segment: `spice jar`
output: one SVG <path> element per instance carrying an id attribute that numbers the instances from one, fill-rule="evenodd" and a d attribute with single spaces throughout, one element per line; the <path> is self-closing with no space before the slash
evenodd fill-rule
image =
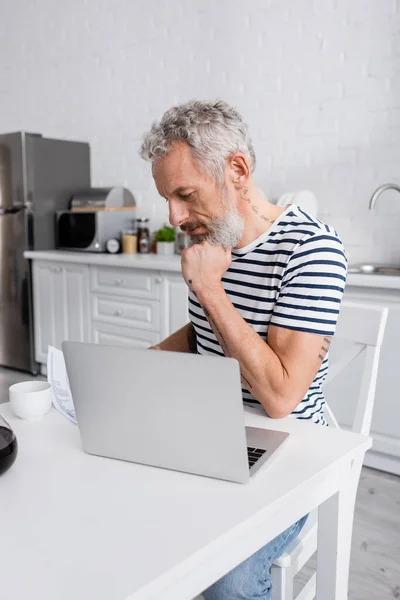
<path id="1" fill-rule="evenodd" d="M 137 230 L 128 230 L 123 232 L 122 237 L 122 249 L 123 253 L 130 254 L 137 254 Z"/>
<path id="2" fill-rule="evenodd" d="M 138 231 L 137 234 L 137 242 L 138 252 L 142 254 L 146 254 L 151 252 L 151 243 L 150 234 L 148 226 L 149 220 L 148 218 L 138 218 L 136 221 Z"/>

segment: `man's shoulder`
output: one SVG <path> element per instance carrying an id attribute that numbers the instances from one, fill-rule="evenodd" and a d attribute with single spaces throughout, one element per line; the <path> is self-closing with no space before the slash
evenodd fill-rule
<path id="1" fill-rule="evenodd" d="M 342 240 L 334 227 L 328 224 L 316 217 L 311 215 L 297 206 L 292 206 L 291 210 L 287 213 L 281 224 L 282 226 L 279 233 L 282 240 L 291 238 L 296 233 L 296 245 L 300 249 L 302 245 L 313 242 L 317 243 L 319 242 L 343 246 Z"/>

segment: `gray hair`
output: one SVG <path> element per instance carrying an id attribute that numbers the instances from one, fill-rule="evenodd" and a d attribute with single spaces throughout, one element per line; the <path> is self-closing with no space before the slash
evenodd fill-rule
<path id="1" fill-rule="evenodd" d="M 189 145 L 194 159 L 198 167 L 209 176 L 223 185 L 223 176 L 226 159 L 235 152 L 241 152 L 247 157 L 250 163 L 251 171 L 255 169 L 256 159 L 255 154 L 246 124 L 238 111 L 222 100 L 209 103 L 194 100 L 171 108 L 165 112 L 160 122 L 154 122 L 149 131 L 145 133 L 139 153 L 143 159 L 154 162 L 168 154 L 174 141 L 183 141 Z"/>

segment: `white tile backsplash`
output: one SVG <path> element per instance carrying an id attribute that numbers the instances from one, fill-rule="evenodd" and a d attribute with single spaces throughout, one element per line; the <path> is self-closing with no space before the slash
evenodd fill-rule
<path id="1" fill-rule="evenodd" d="M 249 124 L 258 158 L 255 182 L 273 199 L 287 191 L 311 188 L 319 199 L 321 217 L 334 225 L 342 235 L 352 259 L 400 262 L 400 195 L 383 198 L 375 214 L 368 213 L 368 199 L 377 186 L 388 181 L 400 182 L 400 3 L 396 0 L 284 0 L 255 0 L 245 3 L 234 0 L 192 0 L 71 0 L 67 3 L 44 0 L 4 0 L 0 5 L 0 131 L 27 130 L 50 136 L 88 140 L 92 147 L 93 185 L 125 184 L 137 196 L 140 214 L 151 216 L 155 228 L 167 219 L 166 207 L 154 189 L 149 165 L 142 162 L 137 153 L 143 131 L 172 104 L 193 98 L 206 99 L 221 97 L 239 107 Z"/>

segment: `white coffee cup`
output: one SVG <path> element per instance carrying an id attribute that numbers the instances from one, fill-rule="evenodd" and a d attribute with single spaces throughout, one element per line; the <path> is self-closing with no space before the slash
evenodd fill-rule
<path id="1" fill-rule="evenodd" d="M 45 381 L 28 381 L 15 384 L 9 387 L 9 395 L 10 405 L 14 413 L 22 419 L 31 420 L 41 419 L 50 409 L 52 404 L 52 392 L 51 385 Z"/>

